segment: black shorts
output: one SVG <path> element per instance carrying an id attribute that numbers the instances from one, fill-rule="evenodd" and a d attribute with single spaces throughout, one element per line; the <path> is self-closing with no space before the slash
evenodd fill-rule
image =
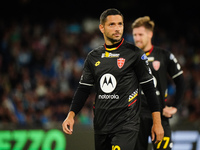
<path id="1" fill-rule="evenodd" d="M 140 129 L 138 137 L 136 144 L 136 146 L 135 150 L 147 150 L 148 146 L 148 137 L 151 136 L 152 120 L 152 118 L 146 117 L 145 116 L 145 115 L 139 118 L 141 119 L 140 125 Z M 173 145 L 171 139 L 171 129 L 169 124 L 169 120 L 166 118 L 162 118 L 162 124 L 164 131 L 164 137 L 162 141 L 155 145 L 153 141 L 152 143 L 154 150 L 171 150 Z"/>
<path id="2" fill-rule="evenodd" d="M 134 149 L 138 135 L 138 131 L 127 130 L 123 130 L 118 132 L 109 134 L 95 134 L 95 150 L 134 150 Z"/>

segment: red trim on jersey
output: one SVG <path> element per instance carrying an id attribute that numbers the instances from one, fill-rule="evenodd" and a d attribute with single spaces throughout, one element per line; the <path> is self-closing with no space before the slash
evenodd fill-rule
<path id="1" fill-rule="evenodd" d="M 124 40 L 124 39 L 123 37 L 121 42 L 117 47 L 109 48 L 106 47 L 106 44 L 104 44 L 105 49 L 108 50 L 115 50 L 119 48 L 122 44 Z"/>
<path id="2" fill-rule="evenodd" d="M 122 38 L 122 40 L 118 47 L 115 49 L 118 49 L 122 44 L 124 40 L 124 38 Z"/>
<path id="3" fill-rule="evenodd" d="M 144 54 L 148 55 L 146 56 L 150 55 L 153 50 L 154 46 L 152 44 L 152 48 Z"/>
<path id="4" fill-rule="evenodd" d="M 151 55 L 151 53 L 153 50 L 154 46 L 152 44 L 152 47 L 149 52 Z"/>
<path id="5" fill-rule="evenodd" d="M 129 107 L 137 101 L 137 99 L 135 100 L 131 103 L 127 106 Z"/>

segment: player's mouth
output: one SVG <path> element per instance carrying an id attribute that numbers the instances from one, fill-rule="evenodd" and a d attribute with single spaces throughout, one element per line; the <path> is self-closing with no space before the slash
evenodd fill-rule
<path id="1" fill-rule="evenodd" d="M 119 33 L 112 34 L 116 37 L 120 37 L 122 35 L 120 33 Z"/>
<path id="2" fill-rule="evenodd" d="M 136 42 L 136 46 L 141 47 L 142 45 L 142 43 L 140 42 Z"/>

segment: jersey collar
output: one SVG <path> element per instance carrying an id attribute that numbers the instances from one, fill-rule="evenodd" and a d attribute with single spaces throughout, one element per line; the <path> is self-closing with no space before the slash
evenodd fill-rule
<path id="1" fill-rule="evenodd" d="M 154 46 L 152 44 L 152 47 L 149 51 L 145 52 L 146 56 L 149 56 L 153 50 Z"/>
<path id="2" fill-rule="evenodd" d="M 122 38 L 122 40 L 120 42 L 113 45 L 109 45 L 109 46 L 105 44 L 104 45 L 105 49 L 109 51 L 112 51 L 118 49 L 122 44 L 124 40 L 124 38 Z"/>

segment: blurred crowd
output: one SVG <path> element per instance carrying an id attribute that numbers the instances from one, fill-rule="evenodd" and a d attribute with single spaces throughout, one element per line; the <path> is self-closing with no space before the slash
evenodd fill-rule
<path id="1" fill-rule="evenodd" d="M 10 123 L 21 126 L 47 126 L 54 122 L 62 122 L 67 115 L 72 98 L 78 84 L 82 71 L 84 61 L 88 53 L 94 48 L 105 43 L 103 37 L 98 28 L 99 21 L 94 19 L 86 18 L 81 21 L 72 20 L 70 21 L 59 19 L 55 19 L 47 22 L 34 22 L 27 18 L 19 21 L 15 20 L 0 20 L 0 31 L 1 35 L 0 44 L 0 125 L 6 125 Z M 195 122 L 200 120 L 200 45 L 195 43 L 200 43 L 200 30 L 193 25 L 193 29 L 189 31 L 184 35 L 173 37 L 172 34 L 174 31 L 169 32 L 166 30 L 157 26 L 154 34 L 153 43 L 170 51 L 175 55 L 183 68 L 186 86 L 186 90 L 183 99 L 182 106 L 179 111 L 179 116 L 186 119 L 190 122 Z M 76 123 L 80 124 L 91 125 L 93 116 L 92 108 L 95 95 L 96 94 L 92 92 L 84 107 L 76 118 Z M 126 22 L 125 27 L 124 38 L 129 41 L 133 42 L 131 30 L 131 22 Z M 175 89 L 173 83 L 169 82 L 169 99 L 173 100 Z"/>

